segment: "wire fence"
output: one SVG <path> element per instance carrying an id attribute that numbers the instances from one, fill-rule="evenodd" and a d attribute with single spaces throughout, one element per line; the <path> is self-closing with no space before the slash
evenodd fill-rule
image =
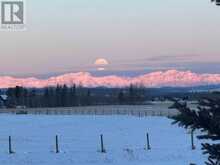
<path id="1" fill-rule="evenodd" d="M 0 109 L 0 113 L 17 114 L 22 114 L 43 115 L 125 115 L 141 117 L 152 116 L 163 116 L 170 117 L 178 114 L 178 111 L 174 109 L 169 109 L 168 106 L 161 106 L 155 105 L 151 106 L 147 105 L 141 105 L 139 106 L 94 106 L 76 107 L 56 108 L 37 108 L 17 109 Z"/>
<path id="2" fill-rule="evenodd" d="M 141 150 L 145 152 L 151 153 L 151 150 L 156 150 L 157 153 L 161 149 L 167 152 L 164 146 L 160 148 L 153 146 L 151 142 L 155 140 L 148 134 L 150 133 L 146 133 L 146 142 L 141 145 L 143 146 L 138 146 L 130 148 L 128 147 L 116 146 L 120 148 L 111 148 L 108 143 L 106 147 L 105 138 L 103 134 L 102 133 L 98 139 L 98 135 L 97 137 L 97 141 L 98 143 L 93 147 L 89 146 L 88 148 L 89 144 L 86 144 L 86 141 L 82 141 L 79 143 L 74 145 L 73 140 L 72 138 L 65 138 L 57 135 L 50 139 L 40 139 L 32 138 L 18 139 L 14 137 L 9 136 L 8 139 L 4 138 L 0 140 L 1 146 L 7 148 L 8 146 L 8 154 L 12 155 L 25 153 L 26 155 L 29 153 L 35 154 L 44 153 L 44 154 L 49 153 L 53 153 L 57 154 L 68 153 L 75 154 L 77 157 L 76 153 L 77 153 L 81 156 L 82 155 L 87 155 L 84 153 L 89 153 L 90 155 L 95 152 L 100 152 L 98 153 L 107 154 L 110 150 L 110 153 L 121 150 L 121 152 L 123 152 L 127 155 L 129 159 L 135 157 L 134 151 L 139 153 Z M 191 151 L 196 150 L 196 146 L 194 142 L 194 136 L 192 131 L 191 133 L 191 148 L 186 147 L 188 149 L 184 151 L 187 152 Z M 195 165 L 197 164 L 191 163 L 188 165 Z M 83 145 L 85 146 L 79 146 L 79 144 Z M 186 144 L 187 147 L 190 144 Z M 184 148 L 183 146 L 180 147 Z"/>
<path id="3" fill-rule="evenodd" d="M 80 139 L 73 138 L 57 135 L 51 136 L 51 139 L 47 138 L 49 137 L 44 138 L 32 137 L 21 137 L 11 136 L 0 138 L 0 142 L 1 146 L 7 150 L 8 150 L 8 154 L 13 154 L 21 152 L 30 152 L 34 150 L 38 150 L 38 152 L 50 152 L 57 153 L 57 154 L 64 151 L 67 152 L 77 152 L 80 148 L 81 152 L 83 149 L 89 151 L 94 152 L 107 153 L 109 150 L 121 148 L 124 150 L 129 149 L 127 148 L 121 147 L 123 146 L 117 144 L 116 146 L 108 141 L 108 143 L 106 146 L 105 137 L 102 133 L 100 136 L 96 136 L 96 142 L 91 145 L 90 141 L 94 142 L 94 138 L 93 140 L 83 139 L 83 138 L 79 140 Z M 154 146 L 155 142 L 153 138 L 151 138 L 151 134 L 147 133 L 146 132 L 146 137 L 142 137 L 147 140 L 143 143 L 141 147 L 139 143 L 138 145 L 133 148 L 135 149 L 139 149 L 148 151 L 153 150 L 158 150 L 161 146 L 161 149 L 163 149 L 171 146 L 168 145 L 164 147 L 164 145 L 160 146 L 158 146 L 159 145 Z M 191 143 L 186 144 L 187 148 L 187 150 L 195 150 L 197 149 L 194 140 L 195 142 L 194 132 L 191 132 L 189 138 Z M 115 146 L 112 149 L 111 145 Z M 74 146 L 78 146 L 75 149 Z M 183 146 L 180 147 L 184 148 Z"/>

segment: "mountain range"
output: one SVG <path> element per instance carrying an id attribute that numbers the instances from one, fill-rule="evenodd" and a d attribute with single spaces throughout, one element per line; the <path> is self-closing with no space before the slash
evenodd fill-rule
<path id="1" fill-rule="evenodd" d="M 0 88 L 6 88 L 18 86 L 28 87 L 43 88 L 43 87 L 61 85 L 65 84 L 69 86 L 74 85 L 72 84 L 81 85 L 87 87 L 123 87 L 128 86 L 131 84 L 137 84 L 142 85 L 146 87 L 189 87 L 205 85 L 215 85 L 220 84 L 220 74 L 202 74 L 194 73 L 190 71 L 169 70 L 165 71 L 161 71 L 153 72 L 141 75 L 134 77 L 126 77 L 113 75 L 105 76 L 95 76 L 88 72 L 81 72 L 64 74 L 59 76 L 51 77 L 47 79 L 40 79 L 32 77 L 28 78 L 18 78 L 7 76 L 0 76 Z"/>

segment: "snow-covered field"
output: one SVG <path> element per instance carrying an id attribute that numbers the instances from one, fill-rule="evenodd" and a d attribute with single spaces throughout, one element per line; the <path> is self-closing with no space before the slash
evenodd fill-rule
<path id="1" fill-rule="evenodd" d="M 191 148 L 190 136 L 185 130 L 171 124 L 172 121 L 164 117 L 152 117 L 142 118 L 127 116 L 54 116 L 38 115 L 40 116 L 28 115 L 24 116 L 14 115 L 0 115 L 0 165 L 101 165 L 105 164 L 112 165 L 189 165 L 191 162 L 200 165 L 207 159 L 201 153 L 199 141 L 195 140 L 197 149 L 192 152 Z M 104 143 L 107 153 L 104 154 L 99 152 L 100 148 L 100 134 L 104 134 Z M 8 155 L 8 135 L 12 136 L 12 149 L 17 153 Z M 148 151 L 144 150 L 146 143 L 146 132 L 150 133 L 150 143 L 152 150 Z M 55 153 L 55 135 L 59 134 L 59 145 L 61 152 L 58 154 Z"/>

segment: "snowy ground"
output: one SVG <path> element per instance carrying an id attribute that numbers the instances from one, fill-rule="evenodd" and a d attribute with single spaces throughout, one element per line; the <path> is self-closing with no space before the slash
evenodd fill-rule
<path id="1" fill-rule="evenodd" d="M 48 116 L 44 115 L 34 116 L 30 115 L 26 116 L 6 115 L 0 115 L 0 164 L 3 165 L 101 165 L 105 164 L 114 165 L 188 165 L 192 162 L 198 165 L 204 164 L 206 157 L 201 154 L 199 141 L 195 140 L 197 149 L 193 151 L 191 149 L 190 136 L 185 130 L 171 124 L 171 120 L 164 117 L 154 117 L 140 118 L 128 116 Z M 107 153 L 103 154 L 99 152 L 100 148 L 99 134 L 104 134 L 104 143 Z M 54 153 L 55 135 L 59 134 L 59 140 L 61 153 L 58 154 Z M 17 153 L 8 155 L 8 136 L 12 135 L 12 144 L 13 150 Z M 150 142 L 152 150 L 148 151 L 144 150 L 146 142 L 146 132 L 150 133 Z"/>

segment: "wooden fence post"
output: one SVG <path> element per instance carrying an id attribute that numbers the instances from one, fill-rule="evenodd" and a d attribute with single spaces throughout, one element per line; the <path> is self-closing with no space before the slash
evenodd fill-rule
<path id="1" fill-rule="evenodd" d="M 100 137 L 101 143 L 101 153 L 106 153 L 106 151 L 104 147 L 103 135 L 101 133 Z"/>
<path id="2" fill-rule="evenodd" d="M 149 133 L 145 134 L 147 135 L 147 148 L 145 149 L 150 150 L 151 150 L 149 137 Z"/>
<path id="3" fill-rule="evenodd" d="M 59 153 L 59 148 L 58 139 L 58 135 L 56 135 L 56 153 Z"/>
<path id="4" fill-rule="evenodd" d="M 194 144 L 194 130 L 192 130 L 191 133 L 191 142 L 192 150 L 195 150 L 196 148 Z"/>
<path id="5" fill-rule="evenodd" d="M 9 154 L 13 154 L 14 152 L 13 153 L 12 149 L 11 136 L 9 136 Z"/>

